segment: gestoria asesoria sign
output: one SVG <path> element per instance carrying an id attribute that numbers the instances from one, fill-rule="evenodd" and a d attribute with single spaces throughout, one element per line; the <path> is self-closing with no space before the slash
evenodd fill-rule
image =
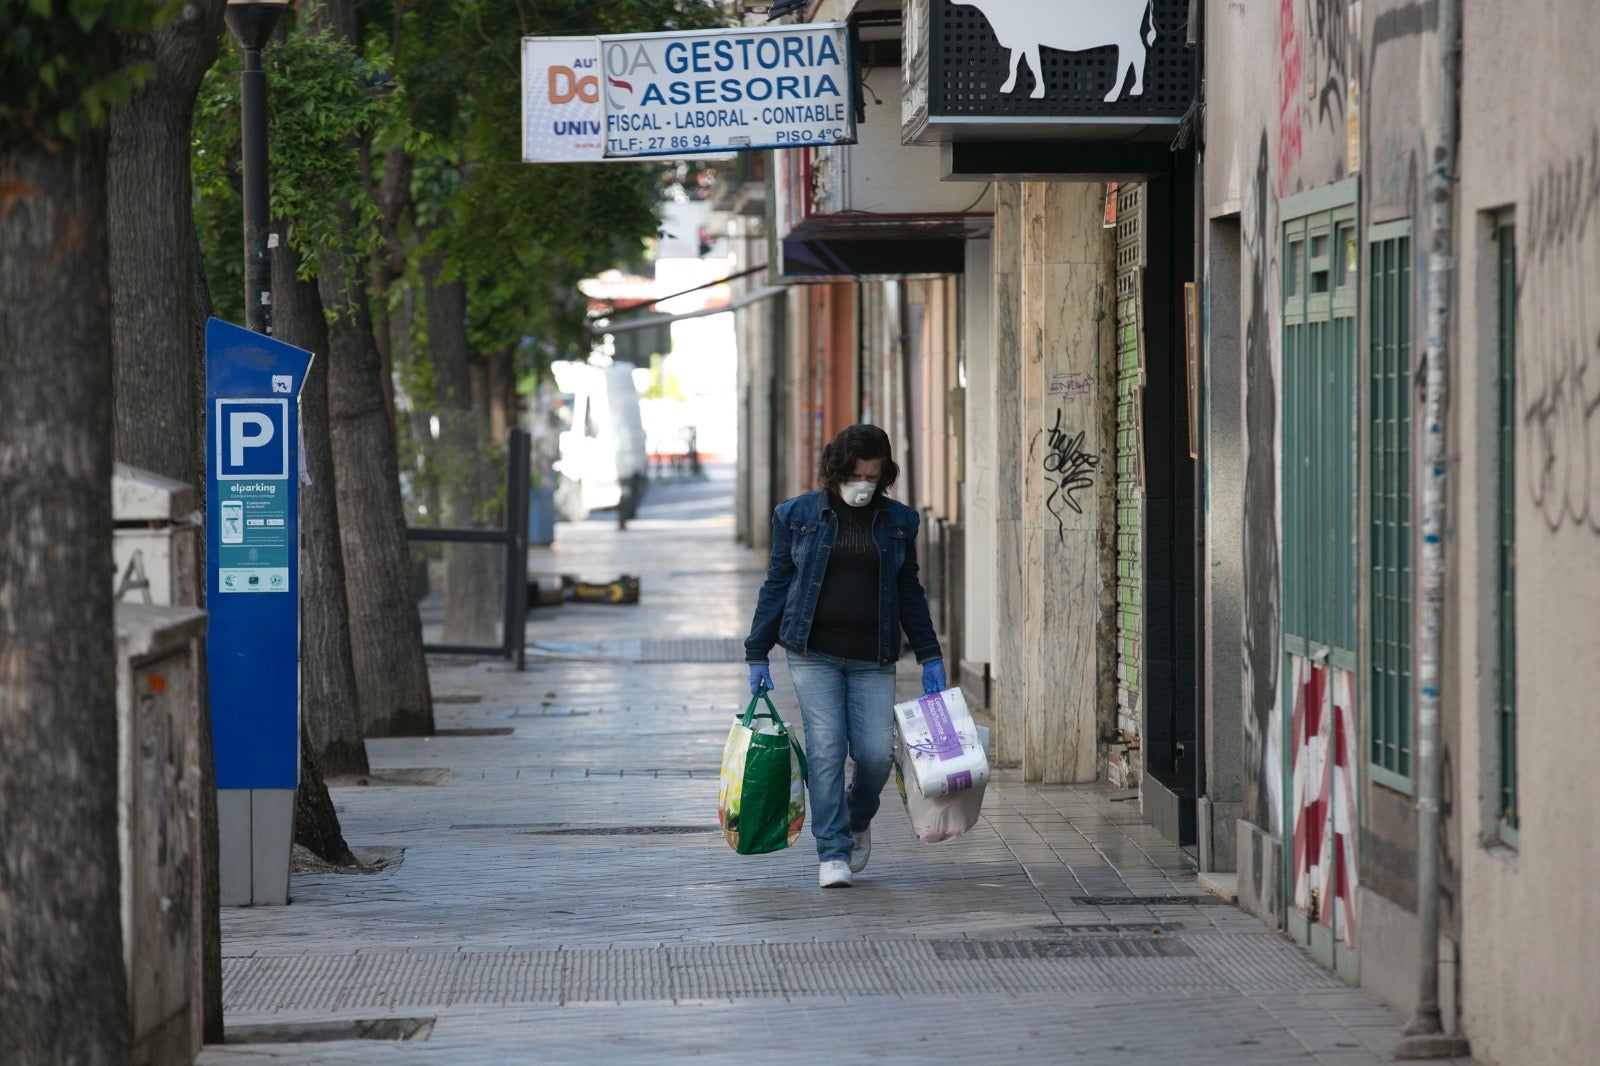
<path id="1" fill-rule="evenodd" d="M 599 37 L 605 156 L 611 158 L 855 143 L 852 64 L 847 27 L 841 23 L 605 36 Z"/>

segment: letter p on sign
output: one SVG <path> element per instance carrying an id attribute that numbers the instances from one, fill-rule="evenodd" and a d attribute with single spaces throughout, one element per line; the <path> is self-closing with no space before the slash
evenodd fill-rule
<path id="1" fill-rule="evenodd" d="M 235 412 L 230 414 L 231 426 L 228 465 L 232 467 L 243 467 L 247 449 L 265 446 L 274 438 L 275 432 L 272 420 L 264 414 L 257 412 Z"/>
<path id="2" fill-rule="evenodd" d="M 288 477 L 288 403 L 284 400 L 234 400 L 220 399 L 216 401 L 217 477 L 222 478 L 284 479 Z"/>

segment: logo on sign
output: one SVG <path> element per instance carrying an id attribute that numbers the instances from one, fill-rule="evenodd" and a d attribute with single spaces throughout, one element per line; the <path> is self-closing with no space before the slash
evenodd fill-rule
<path id="1" fill-rule="evenodd" d="M 552 104 L 565 104 L 577 99 L 586 103 L 597 103 L 599 99 L 599 80 L 595 74 L 578 75 L 570 66 L 551 65 L 548 69 L 548 98 Z M 592 67 L 596 64 L 594 59 L 585 60 L 579 59 L 576 65 Z"/>
<path id="2" fill-rule="evenodd" d="M 642 71 L 653 77 L 657 73 L 647 48 L 638 44 L 631 55 L 626 46 L 620 43 L 614 43 L 605 52 L 606 103 L 613 108 L 627 108 L 635 103 L 635 81 Z M 613 76 L 613 70 L 620 76 Z"/>
<path id="3" fill-rule="evenodd" d="M 1133 83 L 1127 95 L 1141 96 L 1147 55 L 1157 36 L 1151 0 L 1108 0 L 1085 11 L 1050 0 L 1036 0 L 1031 5 L 1010 0 L 953 0 L 954 4 L 973 7 L 985 15 L 1000 47 L 1009 52 L 1009 77 L 999 88 L 999 94 L 1010 94 L 1018 87 L 1019 75 L 1024 59 L 1033 77 L 1032 100 L 1046 96 L 1045 68 L 1041 60 L 1041 47 L 1070 51 L 1083 51 L 1106 47 L 1116 47 L 1115 81 L 1103 99 L 1107 103 L 1117 102 L 1131 73 Z"/>
<path id="4" fill-rule="evenodd" d="M 278 394 L 288 394 L 292 393 L 292 377 L 289 375 L 273 375 L 271 383 L 273 393 Z"/>
<path id="5" fill-rule="evenodd" d="M 288 403 L 284 400 L 220 400 L 216 404 L 217 463 L 216 468 L 218 479 L 287 479 L 289 475 Z"/>

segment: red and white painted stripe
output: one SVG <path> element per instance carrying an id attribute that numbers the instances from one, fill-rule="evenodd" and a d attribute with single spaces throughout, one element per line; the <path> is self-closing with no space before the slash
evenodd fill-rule
<path id="1" fill-rule="evenodd" d="M 1294 903 L 1297 908 L 1315 914 L 1316 920 L 1330 927 L 1338 940 L 1355 944 L 1354 888 L 1357 876 L 1355 802 L 1353 676 L 1349 671 L 1317 664 L 1302 656 L 1291 655 L 1294 700 L 1292 724 L 1293 761 L 1292 780 L 1293 811 Z"/>

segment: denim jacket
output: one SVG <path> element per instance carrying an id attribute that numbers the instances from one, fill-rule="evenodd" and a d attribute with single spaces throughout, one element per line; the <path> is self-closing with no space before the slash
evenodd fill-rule
<path id="1" fill-rule="evenodd" d="M 769 568 L 759 594 L 751 630 L 745 641 L 746 663 L 766 663 L 774 643 L 793 653 L 804 654 L 838 524 L 828 493 L 820 489 L 783 501 L 774 511 Z M 915 545 L 920 520 L 915 510 L 881 495 L 873 500 L 872 534 L 880 556 L 878 599 L 878 657 L 880 664 L 890 664 L 900 657 L 902 628 L 920 663 L 943 657 L 918 573 Z"/>

